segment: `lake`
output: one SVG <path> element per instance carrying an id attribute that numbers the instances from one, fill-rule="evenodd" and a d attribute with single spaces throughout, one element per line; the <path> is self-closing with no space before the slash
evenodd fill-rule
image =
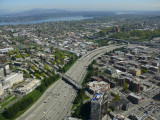
<path id="1" fill-rule="evenodd" d="M 24 22 L 0 22 L 0 25 L 12 25 L 27 24 L 35 24 L 48 22 L 52 22 L 67 21 L 81 20 L 88 19 L 92 19 L 92 17 L 87 17 L 79 16 L 75 16 L 73 17 L 64 17 L 56 18 L 52 18 L 41 20 L 26 21 Z"/>

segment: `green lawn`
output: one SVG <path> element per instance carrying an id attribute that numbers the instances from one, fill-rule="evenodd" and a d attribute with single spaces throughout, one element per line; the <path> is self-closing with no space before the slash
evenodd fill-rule
<path id="1" fill-rule="evenodd" d="M 65 67 L 65 72 L 67 72 L 70 68 L 77 60 L 78 59 L 75 59 L 72 64 L 67 64 Z"/>
<path id="2" fill-rule="evenodd" d="M 81 99 L 78 104 L 74 104 L 72 105 L 72 109 L 70 110 L 72 110 L 76 107 L 77 107 L 79 103 L 84 101 L 90 99 L 86 94 L 82 97 L 82 101 Z"/>
<path id="3" fill-rule="evenodd" d="M 33 90 L 32 92 L 23 97 L 20 101 L 21 101 L 26 98 L 31 97 L 33 98 L 34 102 L 28 107 L 23 111 L 19 111 L 16 116 L 12 119 L 10 120 L 13 120 L 20 116 L 22 114 L 30 108 L 40 97 L 42 95 L 40 91 L 36 90 Z M 4 118 L 1 113 L 0 116 L 0 120 L 9 120 L 5 118 Z M 8 101 L 10 102 L 16 99 L 14 96 L 13 98 L 10 98 L 12 99 Z"/>
<path id="4" fill-rule="evenodd" d="M 24 110 L 23 111 L 19 111 L 17 115 L 16 115 L 14 119 L 16 119 L 18 117 L 30 108 L 42 95 L 40 91 L 36 90 L 33 91 L 22 98 L 23 99 L 30 97 L 32 97 L 34 101 L 33 103 Z"/>
<path id="5" fill-rule="evenodd" d="M 20 111 L 14 116 L 15 117 L 9 120 L 13 120 L 15 119 L 21 115 L 31 107 L 43 94 L 46 89 L 50 87 L 48 86 L 50 86 L 56 82 L 56 81 L 60 79 L 60 77 L 58 78 L 51 84 L 47 86 L 43 92 L 41 92 L 38 90 L 34 90 L 30 93 L 25 96 L 20 100 L 17 102 L 20 102 L 27 98 L 32 97 L 34 102 L 30 105 L 24 110 L 22 111 Z M 67 71 L 76 61 L 76 60 L 71 64 L 66 66 L 65 71 Z M 0 120 L 7 120 L 9 119 L 6 119 L 1 113 L 0 115 Z M 11 101 L 9 99 L 9 103 L 10 102 L 14 100 L 17 98 L 13 98 L 13 100 L 11 97 Z M 8 99 L 12 96 L 5 98 Z M 86 95 L 85 98 L 86 100 Z"/>
<path id="6" fill-rule="evenodd" d="M 74 104 L 72 106 L 72 110 L 76 107 L 82 102 L 86 100 L 90 99 L 85 93 L 82 89 L 83 92 L 79 92 L 81 93 L 79 95 L 78 93 L 75 99 Z"/>
<path id="7" fill-rule="evenodd" d="M 5 102 L 2 104 L 1 105 L 1 109 L 8 105 L 9 103 L 17 99 L 17 97 L 15 96 L 13 97 L 9 100 Z"/>
<path id="8" fill-rule="evenodd" d="M 5 101 L 12 97 L 12 95 L 9 95 L 6 97 L 1 101 L 0 100 L 0 105 Z"/>
<path id="9" fill-rule="evenodd" d="M 84 86 L 87 81 L 87 79 L 91 71 L 88 70 L 83 80 L 81 85 Z"/>

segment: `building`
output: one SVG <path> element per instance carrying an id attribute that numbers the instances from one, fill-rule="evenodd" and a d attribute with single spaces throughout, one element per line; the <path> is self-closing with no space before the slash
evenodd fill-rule
<path id="1" fill-rule="evenodd" d="M 0 96 L 3 94 L 4 90 L 2 86 L 2 83 L 0 83 Z"/>
<path id="2" fill-rule="evenodd" d="M 9 75 L 11 73 L 10 68 L 8 64 L 4 65 L 4 70 L 5 76 Z"/>
<path id="3" fill-rule="evenodd" d="M 7 53 L 15 49 L 11 48 L 2 48 L 4 49 L 0 49 L 0 53 Z"/>
<path id="4" fill-rule="evenodd" d="M 100 90 L 101 91 L 105 92 L 109 90 L 110 90 L 110 84 L 103 81 L 100 82 L 96 81 L 92 81 L 94 82 L 89 82 L 87 85 L 88 88 L 90 92 L 94 94 L 98 91 Z"/>
<path id="5" fill-rule="evenodd" d="M 134 94 L 135 93 L 130 93 L 128 97 L 128 98 L 131 102 L 135 104 L 140 104 L 138 103 L 142 102 L 142 97 Z"/>
<path id="6" fill-rule="evenodd" d="M 120 114 L 118 114 L 114 116 L 113 120 L 129 120 L 131 119 L 127 118 Z"/>
<path id="7" fill-rule="evenodd" d="M 134 60 L 135 56 L 131 54 L 126 54 L 126 57 L 131 60 Z"/>
<path id="8" fill-rule="evenodd" d="M 70 117 L 68 117 L 63 120 L 82 120 L 82 119 Z"/>
<path id="9" fill-rule="evenodd" d="M 120 28 L 119 28 L 116 26 L 115 25 L 112 29 L 112 32 L 120 32 Z"/>
<path id="10" fill-rule="evenodd" d="M 98 77 L 94 76 L 92 78 L 91 76 L 91 81 L 98 81 L 98 82 L 102 81 L 102 79 Z"/>
<path id="11" fill-rule="evenodd" d="M 7 58 L 6 55 L 0 54 L 0 63 L 4 63 L 7 62 Z"/>
<path id="12" fill-rule="evenodd" d="M 15 84 L 17 84 L 23 81 L 24 79 L 23 78 L 23 74 L 19 73 L 13 73 L 9 75 L 4 78 L 3 77 L 2 84 L 4 87 L 4 89 L 10 88 Z"/>
<path id="13" fill-rule="evenodd" d="M 138 82 L 134 80 L 132 80 L 129 85 L 129 89 L 135 92 L 139 93 L 140 92 L 141 84 Z"/>
<path id="14" fill-rule="evenodd" d="M 105 93 L 98 94 L 97 92 L 91 101 L 91 112 L 90 116 L 91 120 L 102 120 L 103 117 L 102 112 L 102 107 L 104 100 L 103 96 L 104 94 Z"/>
<path id="15" fill-rule="evenodd" d="M 32 80 L 25 85 L 24 85 L 18 89 L 18 92 L 22 94 L 27 94 L 31 92 L 42 83 L 40 82 L 42 81 L 35 79 L 33 80 Z"/>
<path id="16" fill-rule="evenodd" d="M 141 74 L 141 70 L 136 68 L 130 68 L 129 71 L 132 75 L 136 76 L 140 76 Z"/>
<path id="17" fill-rule="evenodd" d="M 110 75 L 114 77 L 115 76 L 117 76 L 117 72 L 118 73 L 116 69 L 111 67 L 109 67 L 104 71 L 109 75 Z"/>
<path id="18" fill-rule="evenodd" d="M 5 74 L 4 73 L 4 68 L 2 67 L 0 67 L 0 79 L 4 78 Z"/>
<path id="19" fill-rule="evenodd" d="M 114 110 L 118 111 L 123 110 L 128 110 L 128 109 L 130 106 L 130 102 L 126 99 L 122 98 L 124 99 L 121 99 L 117 101 L 112 102 L 111 106 L 110 104 L 112 110 L 114 111 Z"/>

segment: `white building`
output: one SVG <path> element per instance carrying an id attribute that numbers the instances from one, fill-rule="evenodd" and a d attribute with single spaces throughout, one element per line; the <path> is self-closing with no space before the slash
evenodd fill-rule
<path id="1" fill-rule="evenodd" d="M 12 48 L 3 48 L 5 49 L 0 49 L 1 54 L 2 53 L 6 53 L 11 51 L 15 49 Z"/>
<path id="2" fill-rule="evenodd" d="M 0 84 L 0 96 L 3 94 L 4 90 L 1 83 Z"/>
<path id="3" fill-rule="evenodd" d="M 4 68 L 2 67 L 0 67 L 0 80 L 2 77 L 3 79 L 5 75 L 4 72 Z"/>
<path id="4" fill-rule="evenodd" d="M 19 73 L 13 73 L 9 75 L 4 78 L 2 82 L 4 89 L 10 88 L 15 84 L 17 84 L 23 81 L 24 79 L 23 78 L 23 74 Z"/>
<path id="5" fill-rule="evenodd" d="M 25 85 L 24 85 L 18 89 L 18 93 L 19 92 L 22 94 L 27 94 L 31 92 L 42 83 L 40 82 L 42 81 L 35 79 L 31 81 Z"/>

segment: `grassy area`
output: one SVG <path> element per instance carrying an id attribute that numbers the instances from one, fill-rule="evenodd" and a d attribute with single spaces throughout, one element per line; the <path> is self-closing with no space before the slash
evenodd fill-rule
<path id="1" fill-rule="evenodd" d="M 16 116 L 12 119 L 10 120 L 13 120 L 20 116 L 21 115 L 31 107 L 43 94 L 45 92 L 41 93 L 41 92 L 37 90 L 33 90 L 32 92 L 23 97 L 20 101 L 24 101 L 22 100 L 30 97 L 34 98 L 32 99 L 35 101 L 24 110 L 23 111 L 19 111 Z M 0 120 L 8 120 L 10 119 L 6 119 L 6 118 L 1 115 L 3 114 L 0 114 Z M 58 79 L 55 81 L 56 82 Z M 14 97 L 14 99 L 15 99 L 15 98 Z"/>
<path id="2" fill-rule="evenodd" d="M 40 91 L 36 90 L 33 91 L 22 98 L 23 99 L 31 97 L 33 98 L 34 102 L 24 110 L 23 111 L 19 111 L 18 114 L 12 119 L 16 119 L 18 117 L 30 108 L 42 95 Z"/>
<path id="3" fill-rule="evenodd" d="M 85 96 L 81 98 L 83 99 L 77 104 L 73 104 L 72 109 L 72 110 L 77 107 L 80 103 L 86 100 L 90 99 L 85 93 Z"/>
<path id="4" fill-rule="evenodd" d="M 74 117 L 76 117 L 84 120 L 88 120 L 89 119 L 91 108 L 90 110 L 91 106 L 90 102 L 86 102 L 88 103 L 80 104 L 72 115 Z"/>
<path id="5" fill-rule="evenodd" d="M 33 90 L 32 92 L 23 97 L 20 101 L 21 101 L 26 98 L 33 97 L 34 102 L 28 107 L 23 111 L 19 111 L 17 115 L 12 119 L 10 120 L 13 120 L 20 116 L 22 114 L 30 108 L 41 96 L 42 95 L 40 91 L 36 90 Z M 2 114 L 0 114 L 0 120 L 8 120 L 10 119 L 6 119 L 5 116 L 4 118 Z M 12 97 L 14 98 L 11 98 L 11 100 L 9 100 L 10 102 L 16 99 L 16 97 Z"/>
<path id="6" fill-rule="evenodd" d="M 17 102 L 21 103 L 20 102 L 24 103 L 22 102 L 27 98 L 33 98 L 33 103 L 32 103 L 23 110 L 22 111 L 18 111 L 13 118 L 9 119 L 6 119 L 1 113 L 0 116 L 0 120 L 13 120 L 20 116 L 21 115 L 31 107 L 43 94 L 45 91 L 46 90 L 54 83 L 61 78 L 59 76 L 57 79 L 56 77 L 53 83 L 51 83 L 52 79 L 53 78 L 48 78 L 51 80 L 47 80 L 44 82 L 42 82 L 43 84 L 41 87 L 42 88 L 44 87 L 44 90 L 41 91 L 40 89 L 33 90 L 33 91 L 25 96 L 20 100 Z M 77 59 L 74 59 L 71 63 L 66 65 L 65 67 L 65 71 L 66 71 L 75 63 Z M 10 102 L 16 99 L 14 96 L 13 98 L 12 98 L 6 103 L 3 105 L 5 106 Z M 7 96 L 4 101 L 7 99 L 8 99 L 12 96 Z M 86 96 L 85 95 L 83 98 L 84 100 L 88 98 Z M 42 86 L 44 85 L 46 86 Z M 1 102 L 3 102 L 2 100 Z"/>
<path id="7" fill-rule="evenodd" d="M 72 110 L 76 107 L 77 107 L 78 104 L 74 104 L 73 103 L 72 107 L 71 111 Z"/>
<path id="8" fill-rule="evenodd" d="M 86 100 L 91 99 L 85 94 L 84 90 L 79 90 L 77 95 L 72 106 L 72 110 L 76 107 L 82 102 Z"/>
<path id="9" fill-rule="evenodd" d="M 15 96 L 10 99 L 7 100 L 9 101 L 7 101 L 1 105 L 1 109 L 8 105 L 9 103 L 17 99 L 17 97 Z"/>
<path id="10" fill-rule="evenodd" d="M 88 70 L 83 80 L 81 85 L 84 86 L 86 82 L 87 83 L 88 82 L 88 78 L 91 72 L 91 71 Z"/>
<path id="11" fill-rule="evenodd" d="M 72 64 L 67 64 L 65 67 L 65 72 L 67 72 L 70 68 L 76 61 L 78 59 L 75 59 Z"/>
<path id="12" fill-rule="evenodd" d="M 6 97 L 1 101 L 0 100 L 0 105 L 5 101 L 12 97 L 12 95 L 9 95 Z"/>

